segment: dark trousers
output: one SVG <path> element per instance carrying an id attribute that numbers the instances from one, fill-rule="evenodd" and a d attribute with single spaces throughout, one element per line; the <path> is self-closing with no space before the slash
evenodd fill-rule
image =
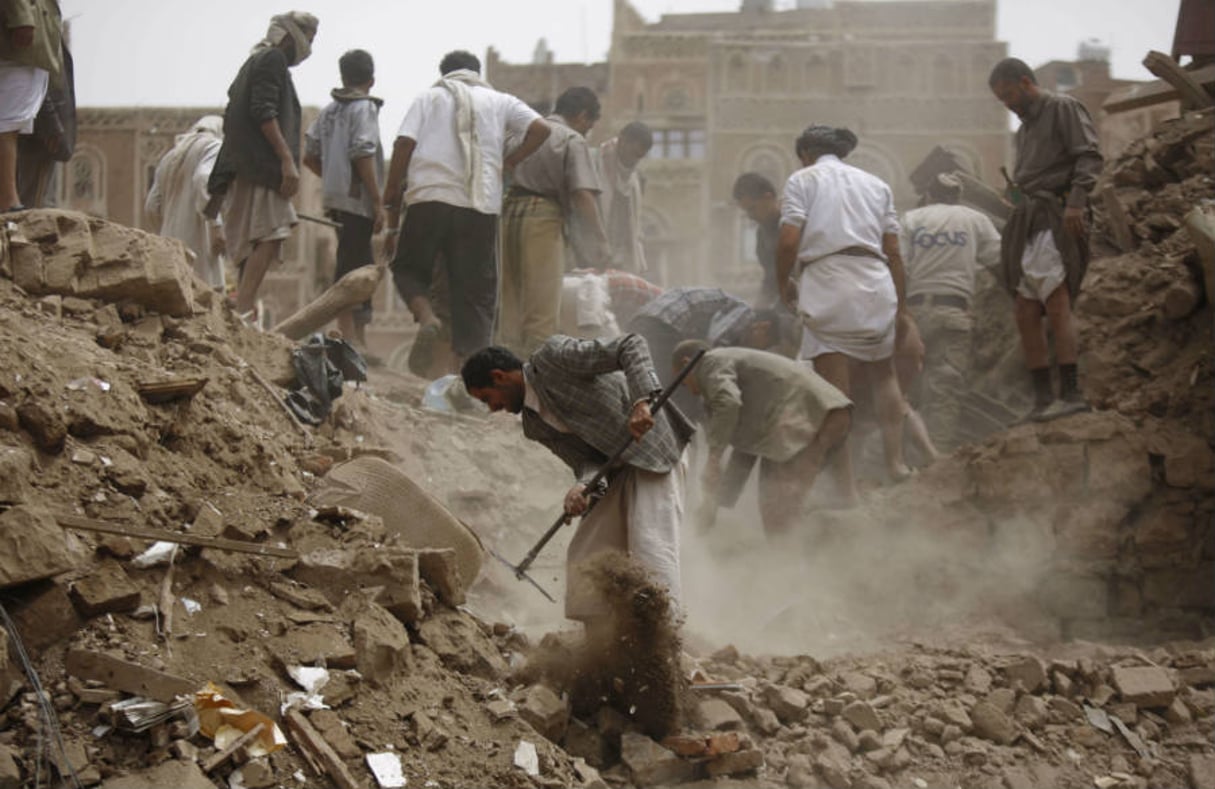
<path id="1" fill-rule="evenodd" d="M 337 231 L 338 242 L 336 256 L 335 282 L 351 271 L 364 266 L 374 264 L 374 255 L 372 247 L 374 223 L 371 218 L 339 210 L 329 210 L 329 217 L 340 225 Z M 353 315 L 356 325 L 366 326 L 372 319 L 372 301 L 368 300 L 354 308 Z"/>
<path id="2" fill-rule="evenodd" d="M 466 357 L 491 344 L 497 297 L 496 235 L 497 217 L 470 209 L 437 202 L 422 202 L 407 207 L 396 253 L 391 265 L 395 285 L 402 298 L 408 301 L 419 296 L 429 298 L 437 261 L 447 276 L 451 313 L 452 349 L 459 357 Z"/>

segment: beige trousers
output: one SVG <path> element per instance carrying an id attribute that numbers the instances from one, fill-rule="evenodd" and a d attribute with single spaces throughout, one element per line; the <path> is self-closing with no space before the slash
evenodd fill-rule
<path id="1" fill-rule="evenodd" d="M 629 555 L 648 568 L 654 580 L 667 588 L 673 605 L 678 608 L 681 591 L 680 574 L 680 529 L 683 521 L 688 461 L 686 450 L 677 464 L 666 474 L 652 473 L 629 467 L 618 474 L 610 485 L 607 493 L 582 520 L 568 547 L 566 613 L 569 619 L 586 620 L 607 614 L 607 608 L 585 576 L 583 564 L 601 552 L 614 551 Z"/>
<path id="2" fill-rule="evenodd" d="M 558 330 L 565 263 L 565 246 L 562 213 L 558 202 L 536 196 L 509 196 L 504 206 L 502 218 L 502 266 L 499 289 L 498 343 L 526 357 Z"/>

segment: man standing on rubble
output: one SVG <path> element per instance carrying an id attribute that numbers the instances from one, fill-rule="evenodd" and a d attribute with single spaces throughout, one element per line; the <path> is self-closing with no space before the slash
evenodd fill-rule
<path id="1" fill-rule="evenodd" d="M 1031 69 L 1021 60 L 1009 58 L 998 63 L 989 76 L 989 86 L 996 97 L 1022 120 L 1015 134 L 1016 161 L 1011 189 L 1015 208 L 1003 232 L 1001 256 L 1003 282 L 1015 301 L 1015 315 L 1027 367 L 1031 374 L 1035 400 L 1030 419 L 1045 420 L 1090 409 L 1078 387 L 1078 339 L 1071 306 L 1078 295 L 1089 259 L 1088 200 L 1103 166 L 1096 131 L 1084 104 L 1070 96 L 1041 90 Z M 1042 319 L 1044 313 L 1053 336 L 1060 379 L 1059 396 L 1055 399 L 1051 381 L 1050 358 Z"/>
<path id="2" fill-rule="evenodd" d="M 602 186 L 600 194 L 600 208 L 613 255 L 614 267 L 631 273 L 644 274 L 649 270 L 643 246 L 641 217 L 642 201 L 642 186 L 637 167 L 653 146 L 653 132 L 645 123 L 634 121 L 623 127 L 618 136 L 602 144 L 597 151 L 597 160 Z M 594 267 L 594 262 L 583 260 L 582 267 Z"/>
<path id="3" fill-rule="evenodd" d="M 301 129 L 301 109 L 289 70 L 308 58 L 320 22 L 312 14 L 295 11 L 272 17 L 265 39 L 257 44 L 228 90 L 229 101 L 224 116 L 224 140 L 207 186 L 212 199 L 209 209 L 210 216 L 223 199 L 223 222 L 229 257 L 238 264 L 239 276 L 235 307 L 240 316 L 250 316 L 255 309 L 258 290 L 272 263 L 280 258 L 282 244 L 298 221 L 291 199 L 298 190 Z"/>
<path id="4" fill-rule="evenodd" d="M 383 197 L 390 236 L 396 232 L 404 202 L 407 208 L 391 265 L 395 285 L 420 327 L 410 358 L 410 369 L 428 369 L 437 350 L 441 325 L 429 298 L 437 264 L 443 268 L 450 306 L 452 349 L 457 361 L 490 344 L 499 291 L 496 256 L 497 221 L 502 204 L 503 170 L 508 172 L 541 146 L 550 134 L 550 128 L 538 114 L 518 98 L 495 90 L 481 76 L 481 62 L 467 51 L 448 52 L 439 65 L 441 79 L 412 102 L 396 137 Z M 504 157 L 506 138 L 512 134 L 523 141 Z"/>
<path id="5" fill-rule="evenodd" d="M 583 517 L 569 545 L 566 616 L 592 625 L 607 613 L 582 574 L 586 562 L 600 552 L 615 551 L 631 555 L 650 571 L 654 580 L 666 587 L 675 606 L 680 593 L 679 532 L 683 517 L 687 459 L 685 447 L 694 430 L 680 411 L 669 403 L 659 414 L 652 414 L 648 403 L 661 387 L 644 340 L 633 333 L 607 341 L 581 340 L 559 335 L 550 338 L 525 362 L 503 347 L 482 348 L 465 362 L 461 374 L 467 390 L 491 409 L 521 415 L 524 435 L 546 446 L 572 469 L 577 481 L 564 498 L 567 518 Z M 606 492 L 588 490 L 586 484 L 630 436 L 633 442 L 609 475 Z"/>
<path id="6" fill-rule="evenodd" d="M 1000 236 L 988 216 L 959 203 L 963 183 L 953 174 L 939 174 L 926 189 L 927 204 L 906 213 L 901 224 L 900 244 L 907 276 L 907 305 L 924 344 L 923 370 L 909 395 L 922 415 L 933 442 L 947 452 L 956 447 L 961 402 L 969 383 L 972 353 L 971 340 L 973 321 L 970 310 L 977 266 L 993 270 L 1000 261 Z"/>
<path id="7" fill-rule="evenodd" d="M 777 354 L 746 348 L 715 348 L 698 339 L 681 342 L 672 352 L 672 369 L 681 370 L 699 351 L 707 351 L 696 369 L 685 379 L 684 386 L 703 401 L 707 417 L 705 429 L 709 451 L 702 478 L 702 493 L 708 506 L 715 509 L 723 475 L 722 462 L 726 448 L 731 448 L 729 463 L 744 479 L 756 456 L 762 459 L 759 481 L 759 502 L 764 531 L 771 536 L 791 533 L 799 520 L 803 505 L 826 458 L 844 442 L 849 432 L 852 404 L 845 395 L 804 364 Z"/>
<path id="8" fill-rule="evenodd" d="M 606 269 L 610 262 L 610 251 L 596 200 L 601 187 L 585 137 L 600 117 L 600 101 L 593 91 L 583 86 L 564 91 L 557 99 L 553 113 L 546 118 L 552 133 L 539 149 L 516 166 L 503 209 L 503 251 L 498 334 L 501 344 L 527 355 L 551 336 L 557 333 L 565 269 L 565 248 L 567 237 L 596 268 Z"/>
<path id="9" fill-rule="evenodd" d="M 223 119 L 213 114 L 198 119 L 189 130 L 176 138 L 174 147 L 161 158 L 154 172 L 153 182 L 145 201 L 145 214 L 160 235 L 181 240 L 194 255 L 193 268 L 196 274 L 212 288 L 222 292 L 225 286 L 225 238 L 218 217 L 205 216 L 208 199 L 207 184 L 222 145 Z"/>
<path id="10" fill-rule="evenodd" d="M 335 281 L 357 268 L 375 264 L 371 238 L 383 228 L 382 188 L 384 163 L 379 123 L 379 110 L 383 101 L 368 94 L 375 82 L 373 57 L 367 51 L 356 49 L 344 53 L 338 61 L 342 87 L 331 91 L 332 102 L 323 109 L 306 133 L 304 164 L 323 180 L 323 204 L 330 219 L 338 223 Z M 372 306 L 370 300 L 338 315 L 338 327 L 343 337 L 366 349 L 365 328 L 372 320 Z"/>
<path id="11" fill-rule="evenodd" d="M 773 184 L 760 173 L 747 172 L 739 175 L 733 186 L 732 195 L 735 202 L 748 218 L 756 223 L 756 258 L 763 271 L 760 299 L 760 303 L 766 306 L 778 304 L 780 300 L 780 291 L 777 285 L 776 272 L 776 250 L 780 229 L 781 207 L 779 197 Z"/>

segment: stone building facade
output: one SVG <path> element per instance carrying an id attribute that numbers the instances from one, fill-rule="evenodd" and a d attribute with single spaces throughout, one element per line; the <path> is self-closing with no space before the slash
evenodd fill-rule
<path id="1" fill-rule="evenodd" d="M 625 0 L 616 0 L 604 98 L 605 114 L 596 138 L 603 139 L 630 120 L 642 120 L 656 130 L 656 146 L 642 168 L 646 186 L 644 224 L 652 278 L 667 284 L 718 282 L 744 290 L 758 283 L 759 271 L 753 264 L 753 229 L 732 204 L 730 190 L 737 173 L 758 170 L 779 186 L 798 166 L 792 146 L 797 134 L 811 122 L 845 125 L 856 131 L 862 142 L 848 160 L 889 182 L 901 209 L 911 208 L 915 197 L 906 175 L 937 144 L 957 152 L 977 176 L 999 186 L 998 170 L 1010 150 L 1007 111 L 991 97 L 985 81 L 992 65 L 1006 55 L 1006 45 L 995 39 L 995 0 L 910 0 L 880 3 L 865 2 L 807 3 L 793 10 L 776 11 L 766 2 L 745 2 L 738 12 L 664 15 L 658 22 L 648 22 Z M 570 64 L 510 65 L 490 53 L 488 74 L 490 81 L 532 103 L 584 79 L 586 66 Z"/>

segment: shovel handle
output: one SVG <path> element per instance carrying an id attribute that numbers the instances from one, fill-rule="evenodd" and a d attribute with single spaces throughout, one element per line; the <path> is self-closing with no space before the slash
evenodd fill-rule
<path id="1" fill-rule="evenodd" d="M 672 382 L 654 398 L 651 404 L 652 413 L 660 411 L 674 393 L 699 362 L 706 352 L 703 348 L 693 356 Z M 522 580 L 527 570 L 535 560 L 540 552 L 567 521 L 564 511 L 541 537 L 516 568 L 516 578 Z M 630 437 L 584 486 L 589 490 L 596 488 L 635 441 Z"/>

